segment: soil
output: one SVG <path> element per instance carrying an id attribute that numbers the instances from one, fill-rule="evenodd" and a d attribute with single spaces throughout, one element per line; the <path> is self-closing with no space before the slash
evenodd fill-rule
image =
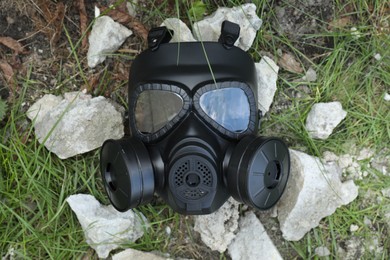
<path id="1" fill-rule="evenodd" d="M 308 35 L 317 35 L 325 32 L 327 25 L 325 22 L 330 22 L 334 15 L 334 1 L 326 0 L 319 0 L 301 1 L 297 0 L 291 1 L 284 1 L 276 1 L 276 5 L 273 9 L 276 17 L 273 22 L 273 26 L 279 35 L 285 36 L 293 42 L 295 47 L 299 49 L 304 54 L 310 57 L 311 56 L 321 54 L 325 51 L 325 47 L 333 47 L 330 39 L 323 37 L 308 37 Z"/>

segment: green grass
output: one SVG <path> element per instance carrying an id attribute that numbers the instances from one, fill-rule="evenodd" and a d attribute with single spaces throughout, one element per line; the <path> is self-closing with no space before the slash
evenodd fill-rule
<path id="1" fill-rule="evenodd" d="M 379 29 L 381 23 L 390 16 L 383 11 L 386 6 L 386 1 L 364 1 L 336 2 L 336 18 L 347 3 L 353 3 L 355 8 L 351 15 L 356 18 L 354 26 L 363 34 L 359 39 L 355 39 L 347 27 L 321 34 L 307 35 L 308 38 L 326 36 L 332 40 L 334 46 L 325 48 L 322 58 L 312 60 L 304 55 L 288 37 L 276 34 L 272 22 L 275 15 L 272 2 L 261 0 L 255 2 L 258 7 L 258 14 L 263 20 L 263 25 L 250 52 L 257 62 L 260 58 L 260 51 L 267 51 L 277 57 L 277 50 L 282 49 L 293 53 L 301 63 L 313 66 L 318 73 L 318 81 L 307 84 L 312 91 L 309 96 L 301 99 L 285 97 L 292 105 L 281 113 L 271 113 L 268 120 L 262 124 L 261 134 L 276 133 L 287 141 L 291 147 L 319 156 L 326 150 L 341 154 L 348 152 L 348 144 L 353 144 L 358 148 L 369 147 L 379 152 L 390 144 L 390 105 L 383 100 L 384 91 L 389 91 L 390 73 L 389 49 L 390 43 L 388 35 Z M 65 160 L 60 160 L 35 139 L 31 122 L 26 119 L 24 102 L 30 101 L 29 93 L 45 84 L 33 78 L 29 74 L 18 79 L 22 91 L 14 102 L 8 104 L 8 113 L 0 131 L 0 255 L 4 256 L 11 247 L 18 258 L 33 259 L 79 259 L 85 256 L 96 258 L 90 250 L 77 219 L 65 201 L 68 196 L 77 193 L 93 194 L 101 203 L 108 204 L 108 200 L 103 190 L 99 169 L 99 152 L 95 151 Z M 355 182 L 359 185 L 359 197 L 349 205 L 340 208 L 332 215 L 322 220 L 321 225 L 308 233 L 301 241 L 288 243 L 285 247 L 277 245 L 285 256 L 307 259 L 316 258 L 314 251 L 316 247 L 324 245 L 331 251 L 331 259 L 336 257 L 340 242 L 345 242 L 354 237 L 364 242 L 374 235 L 380 235 L 380 244 L 383 248 L 382 254 L 367 251 L 361 256 L 365 259 L 388 259 L 390 255 L 390 232 L 382 214 L 390 202 L 387 197 L 378 202 L 375 198 L 381 198 L 380 190 L 390 186 L 390 178 L 368 168 L 370 175 L 363 180 Z M 144 236 L 135 243 L 129 243 L 122 246 L 148 251 L 158 250 L 173 255 L 201 258 L 204 248 L 197 244 L 197 235 L 192 230 L 192 220 L 175 213 L 159 199 L 151 205 L 142 206 L 137 210 L 145 215 L 151 224 Z M 326 102 L 338 100 L 349 115 L 327 140 L 311 140 L 304 129 L 305 119 L 313 103 Z M 179 17 L 190 24 L 199 19 L 199 8 L 205 9 L 209 14 L 217 7 L 211 1 L 205 5 L 192 8 L 191 1 L 177 0 L 173 9 L 169 1 L 151 2 L 152 11 L 140 9 L 145 13 L 142 22 L 151 25 L 158 25 L 166 17 Z M 79 54 L 80 39 L 73 39 L 68 31 L 64 30 L 71 52 L 67 59 L 72 60 L 74 65 L 73 71 L 66 73 L 61 66 L 56 89 L 51 93 L 58 94 L 68 91 L 74 83 L 88 85 L 88 70 L 85 65 L 85 57 Z M 117 82 L 107 66 L 101 69 L 101 81 L 93 91 L 95 95 L 109 93 L 126 108 L 126 102 L 120 89 L 126 88 L 126 82 Z M 284 96 L 285 89 L 297 87 L 300 83 L 293 81 L 303 76 L 280 70 L 277 95 Z M 245 1 L 217 1 L 231 7 Z M 351 224 L 359 225 L 359 229 L 352 234 L 349 229 Z M 365 216 L 373 222 L 371 228 L 364 224 Z M 372 57 L 379 52 L 383 60 L 377 61 Z M 165 231 L 168 226 L 173 230 L 170 237 Z M 112 59 L 123 59 L 122 55 L 112 55 Z M 365 197 L 370 193 L 374 193 L 374 199 Z M 30 71 L 35 72 L 33 64 Z M 326 26 L 327 22 L 319 21 Z"/>

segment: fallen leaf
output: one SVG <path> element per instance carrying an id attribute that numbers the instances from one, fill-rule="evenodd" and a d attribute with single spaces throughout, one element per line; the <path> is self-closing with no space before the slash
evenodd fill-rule
<path id="1" fill-rule="evenodd" d="M 79 0 L 79 6 L 78 4 L 80 16 L 80 27 L 81 37 L 83 37 L 82 42 L 82 48 L 84 49 L 86 48 L 88 43 L 86 34 L 87 30 L 87 26 L 88 20 L 85 5 L 84 0 Z"/>
<path id="2" fill-rule="evenodd" d="M 13 80 L 14 72 L 12 67 L 8 62 L 4 61 L 0 61 L 0 68 L 3 72 L 5 78 L 8 83 L 13 84 L 14 82 Z"/>
<path id="3" fill-rule="evenodd" d="M 23 47 L 19 42 L 14 39 L 10 37 L 0 37 L 0 43 L 15 51 L 17 54 L 21 53 L 25 53 L 25 51 Z"/>
<path id="4" fill-rule="evenodd" d="M 303 70 L 300 63 L 297 61 L 296 60 L 294 56 L 288 53 L 284 53 L 280 59 L 279 58 L 278 64 L 284 69 L 291 72 L 298 73 L 302 73 L 303 71 Z"/>
<path id="5" fill-rule="evenodd" d="M 350 16 L 345 16 L 347 17 L 341 17 L 343 18 L 336 19 L 330 22 L 328 26 L 328 30 L 332 30 L 336 28 L 344 28 L 348 26 L 352 21 Z"/>
<path id="6" fill-rule="evenodd" d="M 127 13 L 117 9 L 114 9 L 102 8 L 102 11 L 108 11 L 107 15 L 111 17 L 111 18 L 117 22 L 124 24 L 126 24 L 134 20 L 134 18 Z"/>
<path id="7" fill-rule="evenodd" d="M 88 85 L 85 86 L 84 84 L 83 89 L 86 89 L 87 91 L 87 93 L 92 93 L 95 88 L 99 85 L 100 81 L 101 72 L 100 72 L 93 74 L 89 76 L 88 81 Z"/>

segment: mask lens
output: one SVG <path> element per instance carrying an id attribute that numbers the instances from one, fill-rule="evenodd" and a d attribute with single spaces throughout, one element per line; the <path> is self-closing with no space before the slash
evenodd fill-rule
<path id="1" fill-rule="evenodd" d="M 211 119 L 215 121 L 226 129 L 230 131 L 239 133 L 245 131 L 248 127 L 250 115 L 250 108 L 247 96 L 243 90 L 239 88 L 221 88 L 223 89 L 218 89 L 207 92 L 201 95 L 199 103 L 201 108 Z"/>
<path id="2" fill-rule="evenodd" d="M 139 131 L 146 134 L 150 133 L 154 133 L 162 128 L 176 116 L 178 115 L 181 110 L 183 106 L 183 100 L 178 94 L 171 92 L 160 90 L 144 90 L 139 96 L 136 103 L 135 112 L 135 116 L 136 126 Z"/>

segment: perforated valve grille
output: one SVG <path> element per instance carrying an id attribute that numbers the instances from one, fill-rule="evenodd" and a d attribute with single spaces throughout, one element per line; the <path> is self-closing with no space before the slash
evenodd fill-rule
<path id="1" fill-rule="evenodd" d="M 198 200 L 203 198 L 207 196 L 213 189 L 217 177 L 215 170 L 210 163 L 206 160 L 198 156 L 185 156 L 174 163 L 170 171 L 169 178 L 169 184 L 174 194 L 175 192 L 177 196 L 183 200 Z"/>
<path id="2" fill-rule="evenodd" d="M 176 186 L 178 187 L 183 185 L 184 183 L 184 177 L 185 173 L 189 170 L 189 161 L 186 161 L 180 165 L 176 170 L 174 174 L 175 187 Z"/>
<path id="3" fill-rule="evenodd" d="M 201 174 L 202 178 L 202 183 L 207 186 L 211 187 L 212 185 L 212 177 L 211 170 L 206 165 L 199 161 L 197 161 L 197 169 L 200 174 Z"/>
<path id="4" fill-rule="evenodd" d="M 183 196 L 187 199 L 196 200 L 201 198 L 207 194 L 207 192 L 201 189 L 195 189 L 191 190 L 186 190 L 183 192 Z"/>

